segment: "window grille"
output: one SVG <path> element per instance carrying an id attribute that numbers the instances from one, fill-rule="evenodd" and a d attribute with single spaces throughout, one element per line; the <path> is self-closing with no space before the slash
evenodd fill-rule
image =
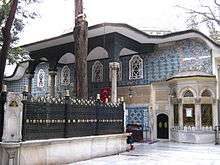
<path id="1" fill-rule="evenodd" d="M 38 71 L 37 80 L 37 87 L 40 87 L 41 88 L 45 86 L 45 73 L 43 69 L 41 69 Z"/>
<path id="2" fill-rule="evenodd" d="M 202 92 L 201 96 L 204 97 L 211 97 L 212 95 L 210 91 L 206 89 Z"/>
<path id="3" fill-rule="evenodd" d="M 194 97 L 192 92 L 189 90 L 185 91 L 185 92 L 183 96 L 184 97 Z"/>
<path id="4" fill-rule="evenodd" d="M 66 65 L 62 68 L 61 75 L 61 84 L 64 85 L 69 85 L 70 83 L 70 70 L 68 66 Z"/>
<path id="5" fill-rule="evenodd" d="M 103 82 L 103 66 L 100 61 L 97 61 L 93 64 L 92 69 L 92 82 Z"/>
<path id="6" fill-rule="evenodd" d="M 139 57 L 141 56 L 135 55 L 130 59 L 129 64 L 129 79 L 142 79 L 143 77 L 143 60 Z"/>

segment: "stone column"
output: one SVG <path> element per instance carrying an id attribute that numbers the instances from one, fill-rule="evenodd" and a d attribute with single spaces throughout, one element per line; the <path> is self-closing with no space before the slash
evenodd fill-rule
<path id="1" fill-rule="evenodd" d="M 218 93 L 217 91 L 218 97 L 219 100 L 220 98 L 220 65 L 217 66 L 218 70 L 217 68 L 217 72 L 218 80 L 217 78 L 218 82 L 217 80 L 217 85 Z"/>
<path id="2" fill-rule="evenodd" d="M 219 123 L 218 119 L 219 121 L 218 114 L 218 101 L 215 99 L 213 99 L 212 110 L 213 126 L 212 124 L 213 128 L 218 125 L 218 121 Z"/>
<path id="3" fill-rule="evenodd" d="M 2 141 L 5 142 L 17 142 L 21 141 L 22 137 L 21 133 L 22 127 L 22 116 L 23 108 L 22 99 L 22 95 L 16 93 L 10 92 L 7 95 L 7 101 L 4 108 L 4 121 L 3 134 Z"/>
<path id="4" fill-rule="evenodd" d="M 195 124 L 196 130 L 200 130 L 201 128 L 201 104 L 198 102 L 200 102 L 197 98 L 195 105 Z"/>
<path id="5" fill-rule="evenodd" d="M 179 124 L 180 128 L 183 128 L 183 105 L 181 102 L 179 105 Z"/>
<path id="6" fill-rule="evenodd" d="M 32 81 L 34 77 L 34 74 L 27 74 L 28 82 L 28 91 L 31 95 L 32 91 Z"/>
<path id="7" fill-rule="evenodd" d="M 50 82 L 49 83 L 49 92 L 50 96 L 55 97 L 55 84 L 57 83 L 55 83 L 57 72 L 55 71 L 49 71 L 50 80 L 49 78 Z"/>
<path id="8" fill-rule="evenodd" d="M 175 103 L 170 100 L 172 100 L 170 96 L 169 101 L 169 106 L 168 104 L 169 108 L 169 125 L 171 129 L 174 125 L 174 105 Z"/>
<path id="9" fill-rule="evenodd" d="M 117 62 L 112 62 L 109 64 L 111 71 L 111 84 L 112 82 L 111 91 L 111 101 L 112 103 L 116 103 L 117 101 L 117 73 L 120 66 L 121 65 Z"/>
<path id="10" fill-rule="evenodd" d="M 217 82 L 217 90 L 218 88 L 217 96 L 218 94 L 217 100 L 218 98 L 217 103 L 217 112 L 216 116 L 218 116 L 217 125 L 220 125 L 220 103 L 219 105 L 220 97 L 220 67 L 218 64 L 217 68 L 218 66 L 217 73 L 218 77 Z"/>
<path id="11" fill-rule="evenodd" d="M 15 165 L 19 165 L 19 152 L 20 142 L 22 138 L 22 118 L 23 108 L 22 99 L 22 95 L 17 93 L 9 92 L 7 95 L 7 101 L 4 107 L 4 121 L 3 134 L 1 146 L 3 149 L 1 160 L 0 159 L 1 164 Z"/>

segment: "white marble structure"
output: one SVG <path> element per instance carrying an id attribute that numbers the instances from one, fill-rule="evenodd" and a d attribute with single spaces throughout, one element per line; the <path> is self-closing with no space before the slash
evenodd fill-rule
<path id="1" fill-rule="evenodd" d="M 117 73 L 120 66 L 121 65 L 117 62 L 112 62 L 109 64 L 111 71 L 111 84 L 112 82 L 111 91 L 111 99 L 112 103 L 117 103 Z"/>
<path id="2" fill-rule="evenodd" d="M 22 96 L 23 95 L 10 92 L 7 95 L 7 101 L 5 105 L 4 118 L 4 124 L 2 141 L 5 142 L 17 142 L 21 141 L 22 135 L 21 136 L 22 124 L 22 117 L 23 107 L 22 100 Z"/>
<path id="3" fill-rule="evenodd" d="M 0 150 L 0 156 L 1 160 L 0 164 L 4 165 L 12 163 L 11 165 L 30 165 L 43 164 L 41 165 L 52 164 L 61 165 L 89 159 L 97 157 L 106 156 L 120 153 L 126 151 L 128 147 L 126 141 L 128 134 L 115 134 L 113 135 L 87 136 L 87 137 L 64 138 L 60 139 L 40 140 L 29 141 L 10 144 L 6 143 L 2 144 Z M 10 153 L 9 156 L 7 156 L 7 153 Z"/>

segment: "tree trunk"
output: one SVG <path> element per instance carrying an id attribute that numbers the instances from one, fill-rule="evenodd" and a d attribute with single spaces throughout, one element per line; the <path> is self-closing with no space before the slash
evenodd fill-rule
<path id="1" fill-rule="evenodd" d="M 88 98 L 88 88 L 87 69 L 87 63 L 88 43 L 88 24 L 84 17 L 83 8 L 83 1 L 81 0 L 75 0 L 75 21 L 74 36 L 75 52 L 74 52 L 76 59 L 76 93 L 77 97 L 82 98 Z"/>
<path id="2" fill-rule="evenodd" d="M 74 30 L 74 36 L 75 48 L 76 66 L 76 93 L 77 97 L 82 98 L 88 98 L 88 88 L 87 69 L 87 60 L 88 42 L 87 34 L 88 28 L 88 24 L 85 20 L 81 20 L 77 23 L 76 24 Z"/>
<path id="3" fill-rule="evenodd" d="M 2 91 L 3 80 L 4 78 L 4 74 L 6 62 L 7 57 L 10 46 L 11 40 L 11 35 L 10 30 L 11 32 L 12 26 L 14 21 L 17 8 L 18 4 L 18 0 L 13 0 L 11 6 L 8 18 L 7 19 L 4 27 L 2 27 L 1 32 L 2 30 L 3 39 L 3 43 L 2 47 L 0 51 L 0 91 Z"/>

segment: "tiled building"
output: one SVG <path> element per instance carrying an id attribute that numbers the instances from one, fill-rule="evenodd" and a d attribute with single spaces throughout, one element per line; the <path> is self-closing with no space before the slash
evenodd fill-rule
<path id="1" fill-rule="evenodd" d="M 184 142 L 191 142 L 195 143 L 212 142 L 214 139 L 214 133 L 213 129 L 218 123 L 218 97 L 219 99 L 218 84 L 219 78 L 218 74 L 219 54 L 220 46 L 201 33 L 196 31 L 191 30 L 163 35 L 157 36 L 149 35 L 135 28 L 125 24 L 115 24 L 107 23 L 89 27 L 88 67 L 89 97 L 95 97 L 104 87 L 111 87 L 109 62 L 119 62 L 120 66 L 118 73 L 118 95 L 125 98 L 127 113 L 127 124 L 140 124 L 143 129 L 145 138 L 158 139 L 166 139 Z M 17 68 L 12 76 L 4 78 L 10 91 L 21 92 L 24 85 L 31 85 L 31 93 L 35 96 L 41 96 L 51 93 L 51 86 L 54 86 L 55 95 L 63 95 L 66 89 L 70 90 L 70 95 L 75 96 L 75 67 L 74 44 L 72 32 L 57 37 L 22 46 L 30 52 L 30 56 L 33 60 L 28 63 L 23 63 Z"/>

